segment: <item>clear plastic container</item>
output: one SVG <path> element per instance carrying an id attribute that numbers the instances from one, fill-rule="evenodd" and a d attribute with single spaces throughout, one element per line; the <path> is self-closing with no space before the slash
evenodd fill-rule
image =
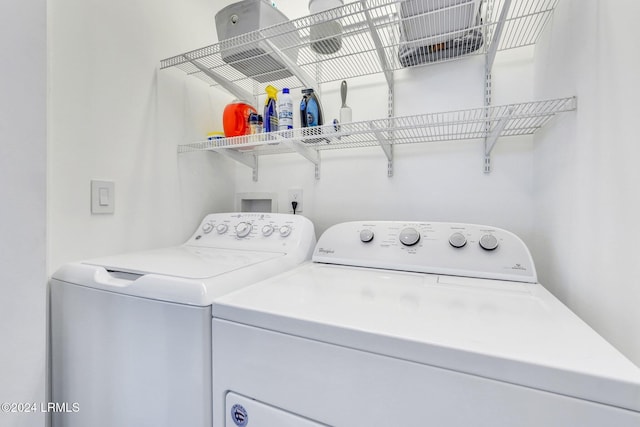
<path id="1" fill-rule="evenodd" d="M 290 92 L 289 88 L 283 88 L 281 95 L 278 100 L 278 131 L 293 129 L 293 101 Z"/>

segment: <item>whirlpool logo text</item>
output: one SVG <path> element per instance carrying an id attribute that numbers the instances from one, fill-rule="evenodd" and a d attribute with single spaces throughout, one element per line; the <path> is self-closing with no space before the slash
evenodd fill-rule
<path id="1" fill-rule="evenodd" d="M 323 254 L 332 254 L 336 251 L 332 249 L 319 248 L 318 251 L 318 253 Z"/>

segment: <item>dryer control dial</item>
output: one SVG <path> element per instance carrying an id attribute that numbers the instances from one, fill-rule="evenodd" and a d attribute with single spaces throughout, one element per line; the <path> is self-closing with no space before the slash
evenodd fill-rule
<path id="1" fill-rule="evenodd" d="M 374 238 L 374 232 L 369 229 L 365 229 L 360 232 L 360 239 L 363 243 L 367 243 L 371 242 Z"/>
<path id="2" fill-rule="evenodd" d="M 236 236 L 242 238 L 248 236 L 252 230 L 252 227 L 250 223 L 245 222 L 241 222 L 237 224 L 236 229 Z"/>
<path id="3" fill-rule="evenodd" d="M 420 234 L 415 228 L 409 227 L 403 229 L 400 233 L 399 238 L 401 243 L 406 246 L 412 246 L 418 243 L 420 239 Z"/>
<path id="4" fill-rule="evenodd" d="M 264 225 L 262 229 L 262 234 L 267 237 L 271 235 L 274 231 L 274 227 L 271 225 Z"/>
<path id="5" fill-rule="evenodd" d="M 203 232 L 206 234 L 210 233 L 214 228 L 213 224 L 211 223 L 204 223 L 202 227 Z"/>
<path id="6" fill-rule="evenodd" d="M 461 248 L 465 246 L 467 242 L 466 238 L 463 234 L 459 232 L 454 232 L 449 238 L 449 244 L 455 248 Z"/>
<path id="7" fill-rule="evenodd" d="M 225 234 L 228 229 L 228 225 L 226 224 L 219 224 L 218 226 L 217 224 L 216 230 L 218 234 Z"/>
<path id="8" fill-rule="evenodd" d="M 488 251 L 490 251 L 495 250 L 498 246 L 498 240 L 494 235 L 488 234 L 486 234 L 481 237 L 479 241 L 479 245 L 484 249 Z"/>
<path id="9" fill-rule="evenodd" d="M 313 262 L 411 272 L 529 283 L 537 283 L 537 277 L 531 254 L 522 240 L 509 231 L 488 225 L 447 222 L 436 222 L 373 220 L 344 222 L 327 228 L 318 240 L 313 255 Z"/>
<path id="10" fill-rule="evenodd" d="M 286 225 L 279 227 L 279 233 L 282 237 L 286 237 L 289 236 L 292 230 L 290 226 Z"/>

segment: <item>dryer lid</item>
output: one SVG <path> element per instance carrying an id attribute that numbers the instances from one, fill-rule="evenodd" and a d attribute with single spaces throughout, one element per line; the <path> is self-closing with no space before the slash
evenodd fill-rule
<path id="1" fill-rule="evenodd" d="M 310 263 L 278 276 L 218 299 L 213 304 L 214 317 L 319 341 L 547 391 L 640 411 L 640 370 L 615 349 L 539 284 L 534 284 Z"/>
<path id="2" fill-rule="evenodd" d="M 263 262 L 284 256 L 284 253 L 262 252 L 212 248 L 207 248 L 184 245 L 175 247 L 96 258 L 81 262 L 84 264 L 102 267 L 109 271 L 135 274 L 139 275 L 152 274 L 189 279 L 204 279 L 214 277 Z"/>

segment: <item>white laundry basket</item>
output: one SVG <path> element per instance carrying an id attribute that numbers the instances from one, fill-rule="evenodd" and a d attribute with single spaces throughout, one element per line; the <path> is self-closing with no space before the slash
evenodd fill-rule
<path id="1" fill-rule="evenodd" d="M 482 35 L 478 27 L 480 23 L 480 7 L 483 0 L 405 0 L 400 3 L 401 33 L 401 44 L 399 52 L 399 59 L 404 66 L 416 65 L 420 63 L 435 61 L 464 54 L 478 49 L 482 44 Z"/>

